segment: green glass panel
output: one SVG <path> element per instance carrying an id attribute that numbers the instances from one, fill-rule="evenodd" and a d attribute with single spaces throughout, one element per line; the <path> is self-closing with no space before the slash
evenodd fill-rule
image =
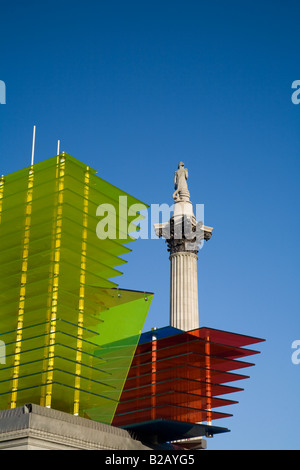
<path id="1" fill-rule="evenodd" d="M 1 324 L 0 339 L 6 343 L 6 364 L 0 364 L 0 407 L 5 408 L 11 405 L 13 385 L 18 387 L 13 401 L 15 406 L 22 406 L 25 402 L 40 403 L 46 392 L 46 384 L 52 384 L 51 405 L 63 411 L 74 412 L 75 394 L 79 404 L 78 414 L 111 423 L 137 345 L 152 298 L 150 294 L 120 290 L 111 279 L 122 274 L 116 267 L 126 262 L 119 257 L 132 251 L 125 245 L 135 240 L 128 235 L 125 223 L 138 222 L 143 216 L 127 216 L 127 209 L 133 204 L 142 204 L 138 200 L 98 177 L 95 171 L 83 163 L 66 154 L 37 163 L 33 166 L 5 176 L 0 223 L 1 264 L 0 283 L 0 318 Z M 108 222 L 114 223 L 118 237 L 114 239 L 100 239 L 97 234 L 97 225 L 101 219 L 97 214 L 99 204 L 111 204 L 114 210 Z M 140 229 L 136 224 L 132 231 Z"/>
<path id="2" fill-rule="evenodd" d="M 101 350 L 95 352 L 106 361 L 101 367 L 110 374 L 106 381 L 109 385 L 115 387 L 116 391 L 107 390 L 107 395 L 117 400 L 120 398 L 119 391 L 122 390 L 137 346 L 147 313 L 152 299 L 152 295 L 137 292 L 121 290 L 112 290 L 107 293 L 107 303 L 111 305 L 110 309 L 103 312 L 101 316 L 103 323 L 98 329 L 99 335 L 97 339 L 102 346 Z M 90 410 L 84 410 L 86 414 L 96 421 L 109 422 L 106 407 L 97 407 L 96 409 Z M 116 332 L 116 324 L 118 327 Z M 101 296 L 101 293 L 96 294 Z"/>

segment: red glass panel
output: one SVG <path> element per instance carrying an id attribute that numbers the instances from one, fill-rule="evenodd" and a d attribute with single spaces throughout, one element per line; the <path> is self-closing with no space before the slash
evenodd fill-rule
<path id="1" fill-rule="evenodd" d="M 156 386 L 153 386 L 154 390 L 154 395 L 144 396 L 132 400 L 126 401 L 122 400 L 118 407 L 117 413 L 120 414 L 133 411 L 137 411 L 141 409 L 165 405 L 179 405 L 204 410 L 224 406 L 232 405 L 238 403 L 237 401 L 229 400 L 202 395 L 173 391 L 169 391 L 158 395 L 156 391 Z"/>
<path id="2" fill-rule="evenodd" d="M 223 413 L 212 411 L 201 410 L 174 405 L 166 405 L 158 407 L 144 409 L 120 415 L 116 414 L 112 424 L 115 426 L 123 426 L 135 423 L 148 421 L 158 419 L 163 419 L 193 423 L 223 418 L 232 416 L 232 414 Z"/>
<path id="3" fill-rule="evenodd" d="M 255 344 L 266 340 L 259 338 L 246 335 L 239 334 L 211 328 L 203 327 L 198 329 L 190 331 L 189 332 L 190 335 L 193 335 L 203 339 L 209 337 L 212 342 L 218 343 L 225 344 L 229 346 L 242 347 L 248 345 Z"/>
<path id="4" fill-rule="evenodd" d="M 124 389 L 137 387 L 150 384 L 153 381 L 164 381 L 173 378 L 181 377 L 182 378 L 188 378 L 201 381 L 206 381 L 207 371 L 205 368 L 201 368 L 195 367 L 189 364 L 183 365 L 176 365 L 175 363 L 174 367 L 163 369 L 165 370 L 159 370 L 153 373 L 150 371 L 144 375 L 140 375 L 132 374 L 130 370 L 130 377 L 127 378 Z M 249 376 L 228 372 L 214 370 L 210 370 L 211 380 L 214 384 L 222 384 L 238 380 L 249 378 Z"/>
<path id="5" fill-rule="evenodd" d="M 168 336 L 163 336 L 165 332 L 156 336 L 154 331 L 143 337 L 148 340 L 137 347 L 116 413 L 113 424 L 117 426 L 121 426 L 158 419 L 174 420 L 194 423 L 232 416 L 225 413 L 218 413 L 211 410 L 216 407 L 231 405 L 238 402 L 218 397 L 218 395 L 241 391 L 240 388 L 222 384 L 244 379 L 249 377 L 244 375 L 230 372 L 231 371 L 251 366 L 255 364 L 236 359 L 260 353 L 258 351 L 247 349 L 243 346 L 263 341 L 258 338 L 207 328 L 200 328 L 192 331 L 172 333 Z"/>
<path id="6" fill-rule="evenodd" d="M 189 364 L 198 367 L 207 368 L 209 361 L 209 368 L 215 369 L 219 371 L 229 371 L 252 366 L 255 364 L 246 362 L 220 358 L 221 357 L 209 356 L 205 356 L 195 353 L 190 352 L 185 354 L 169 357 L 155 361 L 151 361 L 151 359 L 144 363 L 139 361 L 137 357 L 133 360 L 129 374 L 129 378 L 133 375 L 142 375 L 151 371 L 153 363 L 155 362 L 155 366 L 157 370 L 162 370 L 166 368 Z"/>
<path id="7" fill-rule="evenodd" d="M 192 352 L 197 353 L 202 355 L 206 355 L 207 346 L 209 346 L 209 355 L 218 357 L 234 359 L 251 355 L 258 354 L 258 351 L 244 348 L 241 348 L 215 343 L 201 339 L 195 339 L 195 336 L 189 335 L 178 335 L 177 341 L 176 343 L 174 338 L 166 338 L 156 341 L 157 345 L 157 358 L 160 359 L 176 355 L 185 354 Z M 138 360 L 145 362 L 151 360 L 152 354 L 152 348 L 153 342 L 138 346 L 135 355 L 135 362 Z M 170 339 L 169 345 L 168 343 L 168 339 Z M 183 342 L 179 343 L 181 339 Z"/>
<path id="8" fill-rule="evenodd" d="M 129 389 L 124 388 L 122 395 L 122 401 L 130 400 L 146 396 L 151 394 L 153 390 L 153 386 L 155 386 L 155 392 L 158 394 L 164 393 L 168 391 L 187 392 L 201 395 L 207 388 L 207 382 L 175 377 L 161 382 L 157 382 Z M 243 389 L 241 388 L 222 385 L 212 383 L 210 384 L 212 397 L 242 391 Z M 127 382 L 126 387 L 130 384 Z"/>

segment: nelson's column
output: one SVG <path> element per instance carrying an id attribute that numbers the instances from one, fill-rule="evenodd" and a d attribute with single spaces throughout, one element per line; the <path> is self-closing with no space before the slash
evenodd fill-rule
<path id="1" fill-rule="evenodd" d="M 170 326 L 186 331 L 190 331 L 199 327 L 198 294 L 197 263 L 198 258 L 199 244 L 204 240 L 209 240 L 212 234 L 212 227 L 203 226 L 203 221 L 197 221 L 194 215 L 193 209 L 187 184 L 188 174 L 188 170 L 184 166 L 183 162 L 180 162 L 174 178 L 175 190 L 173 195 L 174 203 L 174 208 L 172 216 L 168 222 L 157 224 L 154 226 L 157 236 L 165 238 L 170 254 Z"/>

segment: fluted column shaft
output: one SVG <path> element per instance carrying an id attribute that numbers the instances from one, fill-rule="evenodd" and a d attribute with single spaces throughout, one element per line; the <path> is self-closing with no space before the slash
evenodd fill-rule
<path id="1" fill-rule="evenodd" d="M 196 254 L 192 252 L 181 251 L 170 255 L 170 325 L 176 328 L 186 331 L 199 328 L 198 301 L 197 262 L 198 258 Z"/>

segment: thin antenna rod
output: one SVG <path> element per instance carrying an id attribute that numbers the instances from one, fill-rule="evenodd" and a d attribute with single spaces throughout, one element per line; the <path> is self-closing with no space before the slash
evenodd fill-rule
<path id="1" fill-rule="evenodd" d="M 36 127 L 34 124 L 33 131 L 33 135 L 32 148 L 31 165 L 32 167 L 34 163 L 34 159 L 35 145 L 35 137 L 36 131 Z"/>
<path id="2" fill-rule="evenodd" d="M 60 140 L 58 140 L 57 147 L 57 155 L 61 154 L 60 153 Z"/>

